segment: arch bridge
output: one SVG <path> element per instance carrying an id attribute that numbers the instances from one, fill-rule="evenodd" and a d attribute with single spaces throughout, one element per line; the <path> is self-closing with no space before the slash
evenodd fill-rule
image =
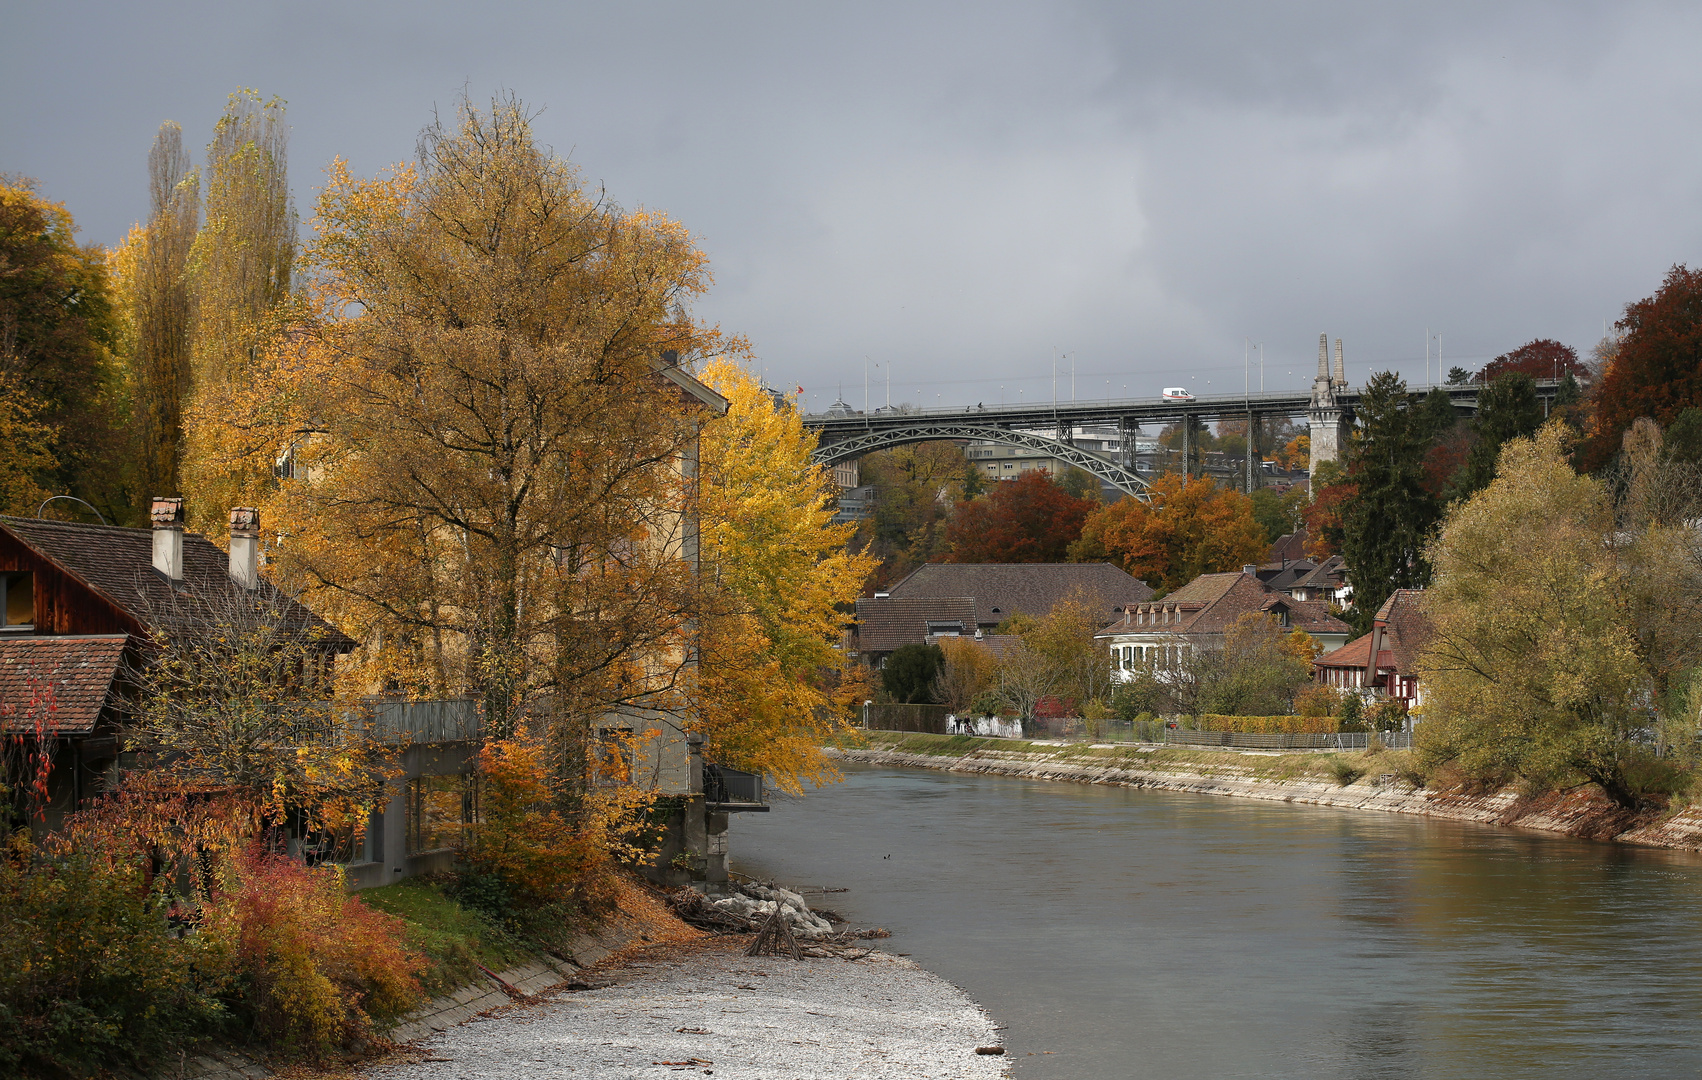
<path id="1" fill-rule="evenodd" d="M 1135 471 L 1132 445 L 1143 425 L 1182 424 L 1184 468 L 1190 468 L 1189 437 L 1201 424 L 1226 419 L 1255 421 L 1271 416 L 1307 416 L 1312 436 L 1313 467 L 1343 444 L 1360 394 L 1342 382 L 1329 380 L 1320 367 L 1320 379 L 1310 391 L 1285 391 L 1203 397 L 1179 401 L 1159 398 L 1065 402 L 1052 404 L 860 413 L 841 411 L 803 416 L 804 426 L 818 433 L 818 448 L 811 457 L 818 464 L 829 466 L 879 450 L 925 441 L 978 440 L 1025 449 L 1064 461 L 1133 496 L 1144 497 L 1149 482 Z M 1117 427 L 1121 452 L 1117 460 L 1071 445 L 1068 434 L 1078 426 Z M 1457 409 L 1475 413 L 1480 384 L 1443 385 Z M 1536 392 L 1547 408 L 1559 387 L 1558 380 L 1537 380 Z M 1247 455 L 1247 469 L 1252 470 L 1254 455 Z M 1415 395 L 1431 389 L 1414 387 Z"/>

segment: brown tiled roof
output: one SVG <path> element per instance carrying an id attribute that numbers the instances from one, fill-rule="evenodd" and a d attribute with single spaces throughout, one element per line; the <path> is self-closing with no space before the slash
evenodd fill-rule
<path id="1" fill-rule="evenodd" d="M 976 641 L 985 647 L 998 659 L 1003 659 L 1023 645 L 1023 639 L 1017 635 L 985 635 Z"/>
<path id="2" fill-rule="evenodd" d="M 93 731 L 108 697 L 128 640 L 127 635 L 0 638 L 0 732 L 21 733 L 87 734 Z"/>
<path id="3" fill-rule="evenodd" d="M 152 530 L 0 516 L 0 527 L 106 598 L 144 626 L 156 624 L 159 613 L 183 612 L 186 608 L 182 594 L 174 592 L 163 575 L 153 568 Z M 243 610 L 257 598 L 278 604 L 288 627 L 321 636 L 324 641 L 340 648 L 352 648 L 355 643 L 262 577 L 258 594 L 250 593 L 230 579 L 228 555 L 200 533 L 183 534 L 183 582 L 195 596 L 217 604 L 228 602 L 233 610 Z"/>
<path id="4" fill-rule="evenodd" d="M 1355 669 L 1365 669 L 1369 661 L 1369 653 L 1373 635 L 1366 634 L 1347 643 L 1315 660 L 1313 665 L 1320 667 Z"/>
<path id="5" fill-rule="evenodd" d="M 1122 606 L 1152 599 L 1153 589 L 1120 568 L 1107 563 L 1087 564 L 973 564 L 927 563 L 891 588 L 891 598 L 946 597 L 975 597 L 986 625 L 995 625 L 1017 612 L 1044 618 L 1057 604 L 1074 596 L 1100 600 L 1107 620 Z"/>
<path id="6" fill-rule="evenodd" d="M 1316 569 L 1295 583 L 1292 587 L 1309 589 L 1338 588 L 1346 573 L 1345 563 L 1341 555 L 1332 555 L 1319 564 Z"/>
<path id="7" fill-rule="evenodd" d="M 965 634 L 972 635 L 977 627 L 977 605 L 975 597 L 892 597 L 858 598 L 856 605 L 859 652 L 889 652 L 907 644 L 926 642 L 929 622 L 960 623 Z"/>
<path id="8" fill-rule="evenodd" d="M 1308 538 L 1307 530 L 1303 529 L 1284 535 L 1271 545 L 1265 561 L 1271 563 L 1291 562 L 1305 558 L 1305 548 Z"/>
<path id="9" fill-rule="evenodd" d="M 1431 633 L 1431 626 L 1421 609 L 1422 590 L 1396 590 L 1374 616 L 1374 631 L 1361 636 L 1315 661 L 1316 666 L 1336 668 L 1366 668 L 1369 662 L 1371 645 L 1381 630 L 1382 640 L 1376 659 L 1378 670 L 1393 670 L 1402 677 L 1417 676 L 1417 657 Z"/>
<path id="10" fill-rule="evenodd" d="M 1103 634 L 1126 633 L 1133 629 L 1163 633 L 1192 634 L 1222 634 L 1240 617 L 1251 612 L 1287 610 L 1293 627 L 1314 634 L 1339 634 L 1348 632 L 1347 625 L 1329 613 L 1327 605 L 1321 601 L 1299 601 L 1273 590 L 1250 572 L 1203 574 L 1161 600 L 1130 606 L 1127 622 L 1121 621 L 1106 629 Z M 1165 624 L 1139 623 L 1138 615 L 1159 612 L 1166 608 L 1180 609 L 1181 621 Z"/>
<path id="11" fill-rule="evenodd" d="M 1392 654 L 1391 665 L 1402 677 L 1416 676 L 1418 655 L 1433 632 L 1432 625 L 1421 609 L 1422 590 L 1396 590 L 1379 610 L 1373 622 L 1385 625 L 1384 649 Z"/>

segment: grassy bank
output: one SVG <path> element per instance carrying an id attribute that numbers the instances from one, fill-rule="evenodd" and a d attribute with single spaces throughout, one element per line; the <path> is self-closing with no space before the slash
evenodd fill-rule
<path id="1" fill-rule="evenodd" d="M 945 758 L 966 758 L 982 754 L 1020 754 L 1031 760 L 1049 760 L 1061 763 L 1137 769 L 1209 777 L 1217 776 L 1278 781 L 1317 780 L 1347 785 L 1367 776 L 1396 776 L 1415 786 L 1423 786 L 1412 752 L 1380 750 L 1327 752 L 1307 751 L 1284 752 L 1216 750 L 1182 746 L 1066 744 L 968 736 L 873 731 L 857 733 L 861 738 L 843 748 L 880 750 Z"/>
<path id="2" fill-rule="evenodd" d="M 481 913 L 465 907 L 447 895 L 441 884 L 428 879 L 412 878 L 384 887 L 365 890 L 357 894 L 363 903 L 404 920 L 406 943 L 425 957 L 429 966 L 420 976 L 420 984 L 428 995 L 440 995 L 485 978 L 478 968 L 479 964 L 497 972 L 518 963 L 536 951 Z"/>

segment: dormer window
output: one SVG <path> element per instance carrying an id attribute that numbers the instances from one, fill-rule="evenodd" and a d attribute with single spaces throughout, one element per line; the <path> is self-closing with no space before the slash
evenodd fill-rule
<path id="1" fill-rule="evenodd" d="M 29 630 L 34 628 L 35 618 L 35 602 L 33 584 L 33 573 L 28 571 L 10 571 L 0 573 L 0 615 L 3 619 L 0 628 L 11 630 Z"/>

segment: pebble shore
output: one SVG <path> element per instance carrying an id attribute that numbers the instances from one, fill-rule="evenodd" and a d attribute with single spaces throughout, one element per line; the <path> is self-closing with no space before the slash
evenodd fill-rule
<path id="1" fill-rule="evenodd" d="M 875 950 L 859 960 L 747 957 L 741 954 L 747 939 L 737 938 L 651 949 L 610 972 L 619 982 L 597 989 L 547 994 L 537 1003 L 499 1009 L 424 1040 L 368 1072 L 374 1080 L 522 1080 L 560 1076 L 600 1080 L 706 1075 L 735 1080 L 982 1080 L 1008 1076 L 1005 1057 L 976 1054 L 977 1048 L 999 1045 L 999 1036 L 987 1014 L 962 990 L 904 958 Z"/>

